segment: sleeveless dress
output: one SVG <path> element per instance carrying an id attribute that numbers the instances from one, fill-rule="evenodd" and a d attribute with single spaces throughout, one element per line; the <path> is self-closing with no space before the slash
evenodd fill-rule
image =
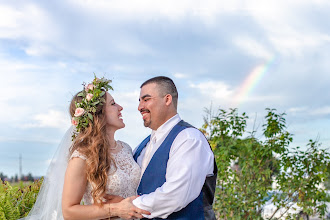
<path id="1" fill-rule="evenodd" d="M 112 153 L 112 158 L 113 156 L 117 169 L 112 165 L 108 173 L 108 183 L 106 189 L 106 193 L 108 194 L 120 196 L 124 198 L 137 195 L 137 190 L 140 180 L 140 174 L 141 170 L 138 164 L 134 160 L 132 154 L 132 150 L 130 146 L 126 143 L 121 141 L 117 141 L 118 146 L 122 146 L 122 149 L 116 153 Z M 83 196 L 83 204 L 88 205 L 93 204 L 93 199 L 91 195 L 92 186 L 88 181 L 86 191 Z M 78 150 L 75 150 L 71 155 L 70 159 L 77 157 L 86 160 L 86 158 L 84 155 L 80 154 Z"/>

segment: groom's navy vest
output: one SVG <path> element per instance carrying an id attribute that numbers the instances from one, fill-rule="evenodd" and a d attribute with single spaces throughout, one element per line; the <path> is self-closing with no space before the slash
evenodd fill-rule
<path id="1" fill-rule="evenodd" d="M 186 128 L 194 127 L 182 120 L 176 125 L 175 125 L 161 145 L 154 154 L 149 163 L 143 175 L 139 186 L 137 191 L 139 195 L 147 194 L 153 192 L 164 184 L 166 180 L 165 178 L 167 165 L 170 149 L 174 140 L 179 133 Z M 181 210 L 177 212 L 173 213 L 166 218 L 169 219 L 184 220 L 188 220 L 195 219 L 193 220 L 215 219 L 214 213 L 212 207 L 213 200 L 214 198 L 215 184 L 217 173 L 217 168 L 214 161 L 214 176 L 210 177 L 207 177 L 204 185 L 203 189 L 198 197 Z M 134 155 L 135 162 L 144 148 L 150 140 L 150 134 L 138 147 Z M 159 217 L 154 219 L 160 219 Z"/>

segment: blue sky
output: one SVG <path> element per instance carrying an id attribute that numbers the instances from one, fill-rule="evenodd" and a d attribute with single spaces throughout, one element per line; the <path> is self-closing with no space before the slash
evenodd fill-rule
<path id="1" fill-rule="evenodd" d="M 203 123 L 204 108 L 212 105 L 215 111 L 218 107 L 225 108 L 238 107 L 240 112 L 247 112 L 250 116 L 248 131 L 252 129 L 253 119 L 257 117 L 256 127 L 261 130 L 266 107 L 275 108 L 280 112 L 285 112 L 289 131 L 294 134 L 294 145 L 304 146 L 310 139 L 319 138 L 324 148 L 330 147 L 330 98 L 329 94 L 330 76 L 330 14 L 330 2 L 326 0 L 294 0 L 290 1 L 278 0 L 259 1 L 255 0 L 210 1 L 173 1 L 143 0 L 139 1 L 73 0 L 44 1 L 0 0 L 0 77 L 1 81 L 0 110 L 0 171 L 10 176 L 18 172 L 18 156 L 23 155 L 23 173 L 43 176 L 62 136 L 70 125 L 68 105 L 73 94 L 82 88 L 82 83 L 91 81 L 94 72 L 100 77 L 104 76 L 113 80 L 114 99 L 124 107 L 123 117 L 127 127 L 117 132 L 116 138 L 125 141 L 134 148 L 151 131 L 143 127 L 142 119 L 137 109 L 140 84 L 152 76 L 163 75 L 171 77 L 177 85 L 179 92 L 179 112 L 182 118 L 200 128 Z M 239 102 L 233 102 L 247 78 L 256 67 L 266 65 L 273 62 L 259 80 Z"/>

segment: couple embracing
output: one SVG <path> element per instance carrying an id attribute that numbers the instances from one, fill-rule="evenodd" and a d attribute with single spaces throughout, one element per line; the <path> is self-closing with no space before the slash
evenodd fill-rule
<path id="1" fill-rule="evenodd" d="M 114 99 L 108 91 L 111 87 L 110 80 L 95 78 L 92 83 L 85 85 L 84 89 L 73 97 L 70 107 L 70 112 L 73 126 L 65 135 L 51 163 L 35 204 L 29 215 L 25 219 L 114 219 L 176 219 L 189 220 L 216 219 L 212 207 L 216 183 L 217 169 L 213 153 L 205 137 L 200 131 L 181 119 L 177 112 L 178 92 L 171 78 L 160 76 L 149 79 L 141 85 L 138 109 L 142 116 L 145 126 L 152 130 L 150 135 L 132 152 L 131 147 L 125 142 L 114 139 L 115 131 L 125 127 L 121 114 L 122 108 Z"/>

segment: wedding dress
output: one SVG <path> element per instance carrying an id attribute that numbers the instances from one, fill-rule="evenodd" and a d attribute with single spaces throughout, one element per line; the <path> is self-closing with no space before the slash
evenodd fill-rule
<path id="1" fill-rule="evenodd" d="M 112 166 L 111 167 L 108 173 L 108 183 L 106 189 L 106 193 L 108 194 L 120 196 L 124 198 L 137 195 L 137 188 L 139 184 L 140 178 L 140 168 L 138 164 L 134 160 L 132 156 L 132 151 L 131 147 L 127 144 L 121 141 L 117 141 L 117 146 L 122 146 L 122 149 L 116 153 L 111 153 L 115 161 L 116 167 Z M 93 204 L 93 200 L 91 194 L 92 187 L 90 183 L 87 183 L 86 191 L 83 197 L 83 201 L 85 205 Z M 80 154 L 77 150 L 72 154 L 70 159 L 76 157 L 86 160 L 85 156 Z"/>
<path id="2" fill-rule="evenodd" d="M 36 201 L 33 207 L 27 217 L 20 219 L 23 220 L 63 220 L 61 204 L 65 173 L 68 162 L 71 158 L 78 157 L 86 160 L 86 158 L 77 151 L 74 151 L 70 158 L 69 155 L 69 150 L 72 143 L 72 135 L 75 131 L 72 125 L 65 134 L 48 168 L 46 176 L 45 176 Z M 140 179 L 140 168 L 134 160 L 132 156 L 132 150 L 128 144 L 118 141 L 122 148 L 119 152 L 112 154 L 116 164 L 117 169 L 111 166 L 108 176 L 108 184 L 106 190 L 107 194 L 117 195 L 125 198 L 127 197 L 136 195 Z M 93 204 L 93 200 L 91 194 L 91 185 L 89 182 L 88 184 L 82 200 L 85 205 Z"/>

